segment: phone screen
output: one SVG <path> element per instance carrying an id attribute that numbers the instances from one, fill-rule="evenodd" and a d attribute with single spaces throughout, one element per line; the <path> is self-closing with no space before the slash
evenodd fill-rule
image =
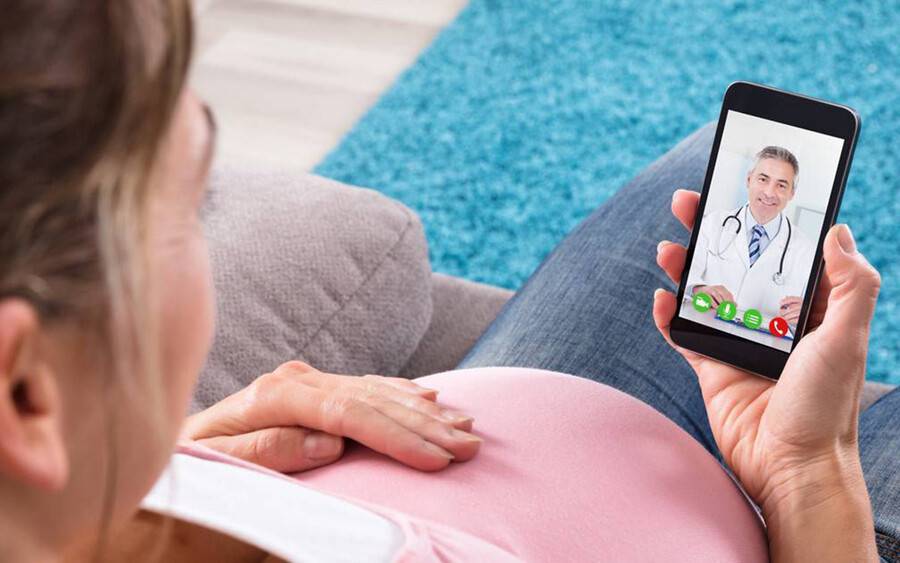
<path id="1" fill-rule="evenodd" d="M 844 139 L 728 109 L 704 208 L 695 249 L 689 269 L 679 316 L 723 332 L 785 352 L 790 352 L 811 273 L 844 143 Z"/>

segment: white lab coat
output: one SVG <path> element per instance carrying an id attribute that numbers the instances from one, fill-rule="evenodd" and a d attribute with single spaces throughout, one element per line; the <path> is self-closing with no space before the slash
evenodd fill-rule
<path id="1" fill-rule="evenodd" d="M 780 300 L 788 295 L 803 298 L 814 257 L 814 246 L 804 234 L 793 223 L 790 243 L 784 259 L 783 275 L 784 285 L 777 285 L 773 280 L 773 275 L 778 272 L 780 260 L 787 241 L 788 229 L 785 221 L 777 235 L 769 244 L 751 268 L 749 260 L 749 240 L 746 229 L 745 208 L 738 210 L 728 210 L 709 212 L 703 219 L 687 282 L 688 296 L 695 285 L 724 285 L 734 296 L 738 309 L 742 311 L 752 308 L 760 311 L 766 321 L 780 315 Z M 730 219 L 723 228 L 724 219 L 737 211 L 742 223 L 740 232 L 735 236 L 736 220 Z M 718 257 L 720 236 L 723 249 Z"/>

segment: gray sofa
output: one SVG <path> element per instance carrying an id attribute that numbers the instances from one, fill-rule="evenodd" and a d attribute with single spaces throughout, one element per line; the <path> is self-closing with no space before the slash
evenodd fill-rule
<path id="1" fill-rule="evenodd" d="M 353 187 L 299 171 L 275 171 L 240 165 L 217 168 L 212 177 L 212 203 L 205 220 L 217 295 L 217 327 L 213 349 L 195 392 L 192 410 L 199 410 L 242 388 L 258 376 L 291 359 L 299 359 L 325 371 L 346 374 L 398 375 L 409 378 L 453 369 L 511 296 L 511 291 L 431 272 L 424 230 L 418 217 L 403 205 L 372 190 Z M 867 406 L 892 387 L 868 382 L 861 402 Z"/>

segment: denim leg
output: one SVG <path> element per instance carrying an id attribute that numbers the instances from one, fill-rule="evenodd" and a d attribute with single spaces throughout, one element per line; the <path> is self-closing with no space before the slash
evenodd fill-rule
<path id="1" fill-rule="evenodd" d="M 692 368 L 659 335 L 652 320 L 652 293 L 657 287 L 675 288 L 655 262 L 657 242 L 666 239 L 686 244 L 689 234 L 672 215 L 669 204 L 676 188 L 701 188 L 716 126 L 710 124 L 690 136 L 639 175 L 587 218 L 556 248 L 506 306 L 458 367 L 511 366 L 547 369 L 585 377 L 620 389 L 657 409 L 697 439 L 710 452 L 721 459 L 711 433 L 699 386 Z"/>
<path id="2" fill-rule="evenodd" d="M 859 435 L 862 464 L 872 504 L 875 521 L 876 537 L 881 557 L 887 561 L 900 561 L 900 389 L 896 389 L 886 395 L 862 413 L 860 420 Z"/>

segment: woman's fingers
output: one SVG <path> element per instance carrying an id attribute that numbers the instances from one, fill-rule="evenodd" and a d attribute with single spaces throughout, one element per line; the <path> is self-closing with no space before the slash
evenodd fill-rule
<path id="1" fill-rule="evenodd" d="M 218 436 L 197 440 L 200 444 L 253 463 L 284 473 L 295 473 L 335 462 L 342 456 L 344 448 L 344 440 L 339 436 L 298 427 L 273 427 L 234 436 Z"/>
<path id="2" fill-rule="evenodd" d="M 472 428 L 473 417 L 437 404 L 427 389 L 408 381 L 374 375 L 362 376 L 344 376 L 320 372 L 301 362 L 288 362 L 271 373 L 260 377 L 249 386 L 188 419 L 182 437 L 199 441 L 270 467 L 292 468 L 312 466 L 301 455 L 299 433 L 311 428 L 327 435 L 350 438 L 413 467 L 428 471 L 443 468 L 453 459 L 467 460 L 476 454 L 481 440 L 465 431 Z"/>
<path id="3" fill-rule="evenodd" d="M 685 227 L 689 231 L 693 229 L 700 198 L 700 194 L 689 190 L 681 189 L 677 189 L 673 194 L 671 209 L 673 213 Z"/>
<path id="4" fill-rule="evenodd" d="M 384 413 L 368 402 L 343 394 L 336 394 L 321 400 L 319 410 L 309 419 L 313 427 L 321 428 L 330 433 L 349 437 L 374 450 L 384 454 L 412 467 L 425 471 L 432 471 L 444 468 L 455 458 L 453 453 L 423 437 L 419 432 L 431 435 L 435 431 L 431 428 L 426 429 L 421 427 L 414 431 L 403 425 L 390 415 Z M 432 418 L 431 424 L 442 424 Z M 406 408 L 405 413 L 416 412 Z"/>
<path id="5" fill-rule="evenodd" d="M 674 283 L 679 283 L 685 265 L 686 255 L 686 250 L 684 246 L 668 241 L 661 241 L 657 248 L 657 263 Z M 671 208 L 673 213 L 687 230 L 692 230 L 696 216 L 700 195 L 696 192 L 679 188 L 673 194 Z"/>
<path id="6" fill-rule="evenodd" d="M 678 346 L 670 339 L 670 328 L 671 320 L 674 316 L 676 308 L 676 300 L 674 294 L 663 289 L 655 289 L 652 313 L 655 325 L 666 341 L 675 349 L 680 351 Z"/>
<path id="7" fill-rule="evenodd" d="M 444 435 L 451 436 L 453 423 L 442 421 L 416 409 L 391 400 L 390 392 L 407 401 L 415 399 L 433 406 L 431 401 L 385 386 L 378 392 L 373 392 L 360 385 L 348 385 L 331 388 L 314 387 L 307 385 L 284 370 L 278 370 L 257 379 L 253 384 L 189 419 L 191 428 L 186 437 L 197 440 L 222 436 L 234 436 L 277 427 L 304 427 L 351 438 L 377 451 L 420 470 L 430 471 L 444 468 L 459 452 L 461 460 L 470 458 L 472 438 L 456 435 L 453 442 L 440 438 L 439 443 L 451 446 L 452 453 L 429 439 L 439 436 L 437 425 L 445 427 Z M 391 401 L 390 408 L 383 406 Z"/>
<path id="8" fill-rule="evenodd" d="M 336 435 L 349 437 L 372 449 L 420 470 L 431 471 L 443 468 L 454 458 L 453 454 L 424 438 L 353 394 L 339 389 L 326 391 L 314 388 L 289 389 L 290 382 L 276 380 L 272 384 L 264 385 L 255 394 L 254 403 L 257 407 L 254 414 L 258 424 L 266 426 L 303 426 L 317 429 Z"/>
<path id="9" fill-rule="evenodd" d="M 311 386 L 323 389 L 330 389 L 349 384 L 356 384 L 360 382 L 364 385 L 374 383 L 415 396 L 434 401 L 437 396 L 437 390 L 424 387 L 404 378 L 396 377 L 388 377 L 372 374 L 361 376 L 340 375 L 322 372 L 301 361 L 290 361 L 280 366 L 276 371 Z"/>
<path id="10" fill-rule="evenodd" d="M 437 390 L 424 387 L 404 378 L 396 377 L 389 377 L 373 374 L 358 376 L 340 375 L 322 372 L 303 362 L 294 360 L 287 362 L 278 367 L 276 371 L 292 377 L 308 385 L 320 388 L 331 388 L 345 384 L 349 380 L 359 380 L 363 379 L 374 380 L 397 389 L 433 400 L 437 397 Z"/>
<path id="11" fill-rule="evenodd" d="M 475 435 L 455 428 L 450 424 L 416 410 L 408 408 L 389 399 L 377 396 L 372 398 L 367 402 L 380 412 L 417 434 L 429 442 L 437 445 L 451 453 L 456 461 L 466 461 L 475 456 L 483 440 Z"/>
<path id="12" fill-rule="evenodd" d="M 671 347 L 681 354 L 696 371 L 698 366 L 698 362 L 702 360 L 702 356 L 679 346 L 671 339 L 670 332 L 671 319 L 675 316 L 677 308 L 677 300 L 675 294 L 660 288 L 655 291 L 652 312 L 655 325 L 661 334 Z"/>
<path id="13" fill-rule="evenodd" d="M 679 283 L 684 269 L 686 257 L 686 251 L 685 247 L 679 244 L 668 241 L 661 241 L 657 247 L 657 263 L 675 284 Z"/>
<path id="14" fill-rule="evenodd" d="M 438 390 L 420 385 L 411 380 L 400 377 L 393 377 L 371 374 L 363 376 L 363 378 L 371 378 L 396 388 L 402 391 L 408 392 L 425 398 L 432 401 L 436 400 L 438 394 Z"/>
<path id="15" fill-rule="evenodd" d="M 807 332 L 815 330 L 822 322 L 827 309 L 828 299 L 832 289 L 832 282 L 826 270 L 821 277 L 817 286 L 813 299 L 810 312 L 807 319 L 806 328 Z"/>
<path id="16" fill-rule="evenodd" d="M 474 418 L 462 412 L 442 407 L 435 403 L 437 390 L 426 388 L 403 378 L 389 377 L 372 374 L 361 376 L 339 375 L 319 371 L 302 362 L 294 361 L 283 364 L 275 372 L 308 385 L 327 391 L 352 387 L 362 389 L 368 393 L 384 395 L 399 403 L 450 423 L 460 429 L 471 430 Z"/>
<path id="17" fill-rule="evenodd" d="M 857 249 L 850 229 L 842 224 L 831 228 L 826 236 L 823 248 L 826 275 L 831 285 L 821 329 L 816 333 L 825 338 L 841 349 L 847 351 L 854 346 L 858 346 L 864 358 L 867 343 L 869 327 L 881 285 L 881 278 L 878 272 Z"/>
<path id="18" fill-rule="evenodd" d="M 361 378 L 350 376 L 338 376 L 349 378 L 348 385 L 352 387 L 356 387 L 373 396 L 382 396 L 402 405 L 443 421 L 457 428 L 464 430 L 471 430 L 475 418 L 460 411 L 443 407 L 428 398 L 417 395 L 383 382 L 387 378 L 380 376 L 365 376 Z"/>

